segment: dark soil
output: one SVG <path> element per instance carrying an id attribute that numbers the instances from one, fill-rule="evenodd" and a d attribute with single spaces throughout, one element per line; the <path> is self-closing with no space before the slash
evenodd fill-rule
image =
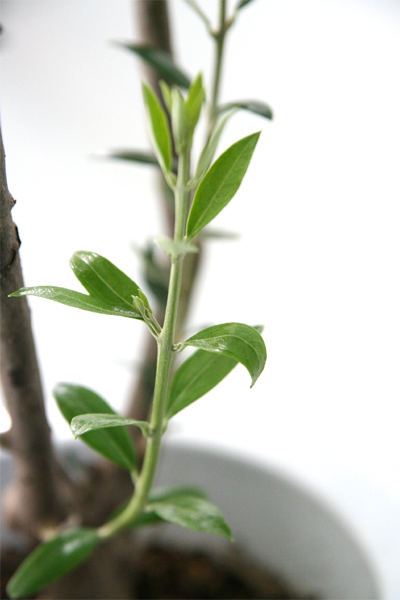
<path id="1" fill-rule="evenodd" d="M 140 556 L 137 566 L 135 589 L 136 598 L 147 599 L 201 599 L 205 600 L 220 599 L 269 599 L 273 600 L 298 599 L 305 598 L 290 588 L 276 575 L 259 568 L 247 562 L 239 556 L 230 556 L 228 560 L 218 560 L 200 552 L 187 553 L 186 551 L 152 547 Z"/>
<path id="2" fill-rule="evenodd" d="M 224 562 L 200 552 L 166 549 L 154 545 L 139 553 L 135 559 L 131 569 L 125 569 L 124 577 L 131 578 L 132 590 L 131 599 L 155 599 L 160 600 L 177 599 L 200 599 L 204 600 L 219 599 L 271 599 L 313 600 L 315 596 L 301 596 L 288 586 L 276 575 L 249 563 L 242 557 L 236 554 L 225 558 Z M 3 551 L 1 581 L 1 599 L 7 599 L 5 588 L 9 578 L 21 560 L 21 556 L 15 551 Z M 39 597 L 56 598 L 45 594 Z M 86 595 L 84 600 L 90 599 Z"/>

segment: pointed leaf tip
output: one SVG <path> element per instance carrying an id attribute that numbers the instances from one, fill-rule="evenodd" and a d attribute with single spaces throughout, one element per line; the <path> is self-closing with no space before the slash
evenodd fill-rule
<path id="1" fill-rule="evenodd" d="M 240 323 L 227 323 L 210 327 L 201 331 L 184 342 L 183 346 L 193 346 L 202 349 L 206 351 L 224 355 L 233 359 L 243 364 L 247 369 L 252 379 L 251 388 L 253 386 L 264 368 L 267 356 L 264 340 L 256 328 Z"/>
<path id="2" fill-rule="evenodd" d="M 74 254 L 70 261 L 70 265 L 75 275 L 86 290 L 88 294 L 53 286 L 38 286 L 21 289 L 13 293 L 13 296 L 31 295 L 51 300 L 72 307 L 101 314 L 120 316 L 142 320 L 141 316 L 134 308 L 132 301 L 132 296 L 139 296 L 139 287 L 125 274 L 105 258 L 93 252 L 79 251 Z"/>

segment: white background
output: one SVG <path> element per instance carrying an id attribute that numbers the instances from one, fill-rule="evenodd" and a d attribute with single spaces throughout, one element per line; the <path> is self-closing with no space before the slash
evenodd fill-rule
<path id="1" fill-rule="evenodd" d="M 392 0 L 258 0 L 243 10 L 227 41 L 222 100 L 250 98 L 265 100 L 275 109 L 272 123 L 245 112 L 234 117 L 223 138 L 220 151 L 241 137 L 262 129 L 262 134 L 247 176 L 232 203 L 216 218 L 215 227 L 241 233 L 239 242 L 209 242 L 190 320 L 191 332 L 212 323 L 235 321 L 264 324 L 268 358 L 266 371 L 251 391 L 249 376 L 241 366 L 212 393 L 179 415 L 170 426 L 169 437 L 219 445 L 258 458 L 297 478 L 326 498 L 346 517 L 378 561 L 386 597 L 400 597 L 395 553 L 400 551 L 399 421 L 400 301 L 399 267 L 400 117 L 400 2 Z M 149 148 L 141 99 L 139 61 L 108 43 L 112 40 L 135 40 L 135 26 L 131 4 L 124 0 L 76 0 L 44 1 L 2 0 L 1 115 L 10 190 L 18 202 L 13 212 L 23 243 L 21 251 L 26 285 L 48 284 L 80 289 L 67 263 L 75 250 L 92 250 L 107 257 L 140 284 L 140 265 L 131 248 L 163 232 L 151 168 L 92 159 L 93 152 L 116 147 Z M 70 431 L 57 412 L 50 392 L 58 381 L 76 382 L 94 388 L 116 408 L 122 410 L 140 358 L 144 333 L 142 323 L 80 312 L 41 300 L 30 300 L 49 414 L 55 437 L 70 440 Z M 190 75 L 202 70 L 208 83 L 214 50 L 202 24 L 182 0 L 172 0 L 171 11 L 176 59 Z M 201 5 L 215 22 L 218 2 L 201 0 Z M 7 428 L 7 416 L 2 412 L 3 429 Z"/>

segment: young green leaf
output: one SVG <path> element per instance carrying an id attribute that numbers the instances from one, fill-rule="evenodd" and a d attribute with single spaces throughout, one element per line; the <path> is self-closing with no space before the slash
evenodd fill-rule
<path id="1" fill-rule="evenodd" d="M 116 44 L 123 47 L 139 56 L 152 67 L 157 71 L 161 78 L 165 80 L 170 85 L 174 84 L 185 89 L 189 88 L 190 84 L 190 80 L 187 76 L 172 60 L 169 54 L 159 49 L 144 45 L 137 44 L 116 42 Z"/>
<path id="2" fill-rule="evenodd" d="M 189 125 L 187 112 L 185 102 L 183 98 L 182 93 L 179 88 L 173 86 L 171 93 L 171 121 L 174 141 L 176 150 L 177 150 L 178 154 L 182 152 L 187 145 L 189 138 Z"/>
<path id="3" fill-rule="evenodd" d="M 243 364 L 249 372 L 252 379 L 251 387 L 253 386 L 264 368 L 267 356 L 264 341 L 257 329 L 241 323 L 227 323 L 210 327 L 201 331 L 184 342 L 183 346 L 193 346 L 204 350 L 208 352 L 212 352 L 223 355 Z"/>
<path id="4" fill-rule="evenodd" d="M 207 500 L 198 496 L 189 493 L 156 501 L 149 504 L 149 508 L 162 519 L 199 532 L 223 536 L 232 541 L 232 535 L 230 529 L 218 508 Z"/>
<path id="5" fill-rule="evenodd" d="M 198 350 L 184 362 L 182 364 L 175 373 L 172 381 L 167 406 L 166 417 L 169 419 L 173 416 L 204 395 L 219 383 L 238 363 L 238 361 L 228 356 L 213 353 L 202 350 Z"/>
<path id="6" fill-rule="evenodd" d="M 96 431 L 90 431 L 82 435 L 82 440 L 88 445 L 96 451 L 121 467 L 130 471 L 134 470 L 136 466 L 136 453 L 129 435 L 127 431 L 123 426 L 109 429 L 103 429 Z M 53 392 L 55 398 L 61 412 L 65 418 L 70 424 L 74 418 L 80 415 L 98 413 L 118 417 L 114 411 L 104 399 L 90 389 L 78 385 L 63 383 L 59 383 Z"/>
<path id="7" fill-rule="evenodd" d="M 217 146 L 224 128 L 227 122 L 230 118 L 238 109 L 234 109 L 229 111 L 221 118 L 217 122 L 212 130 L 200 155 L 194 178 L 197 180 L 201 179 L 209 167 L 211 163 L 217 148 Z"/>
<path id="8" fill-rule="evenodd" d="M 139 287 L 126 275 L 105 258 L 95 253 L 81 251 L 74 254 L 70 262 L 70 266 L 81 284 L 85 287 L 90 295 L 86 295 L 72 290 L 51 286 L 38 286 L 21 289 L 10 295 L 15 296 L 31 295 L 52 300 L 65 305 L 96 313 L 127 317 L 142 320 L 141 316 L 134 307 L 131 296 L 139 296 Z"/>
<path id="9" fill-rule="evenodd" d="M 189 125 L 192 134 L 198 121 L 200 114 L 205 98 L 205 93 L 202 81 L 202 77 L 201 72 L 193 81 L 190 86 L 185 103 Z"/>
<path id="10" fill-rule="evenodd" d="M 238 101 L 227 103 L 219 107 L 218 111 L 220 114 L 233 109 L 242 109 L 264 117 L 268 119 L 273 119 L 273 112 L 271 108 L 266 104 L 262 102 L 258 101 L 250 100 L 244 101 Z"/>
<path id="11" fill-rule="evenodd" d="M 172 98 L 171 89 L 165 81 L 161 80 L 160 79 L 159 84 L 159 85 L 163 99 L 165 106 L 167 109 L 169 113 L 171 113 L 172 105 Z"/>
<path id="12" fill-rule="evenodd" d="M 104 414 L 98 413 L 89 413 L 76 416 L 71 420 L 71 429 L 75 437 L 76 438 L 90 431 L 92 431 L 106 428 L 126 426 L 131 425 L 139 427 L 145 436 L 149 436 L 150 432 L 149 426 L 147 422 L 137 420 L 117 415 Z"/>
<path id="13" fill-rule="evenodd" d="M 37 547 L 20 566 L 8 583 L 7 592 L 10 598 L 22 598 L 31 597 L 44 587 L 62 577 L 83 562 L 95 549 L 99 542 L 99 538 L 96 529 L 81 528 L 64 532 Z"/>
<path id="14" fill-rule="evenodd" d="M 260 134 L 255 133 L 240 140 L 227 149 L 216 161 L 205 175 L 196 191 L 189 215 L 187 226 L 187 238 L 190 240 L 222 210 L 234 196 L 239 187 L 247 169 Z"/>
<path id="15" fill-rule="evenodd" d="M 149 125 L 150 138 L 157 158 L 162 169 L 166 174 L 170 172 L 172 159 L 171 142 L 167 118 L 163 109 L 157 97 L 151 88 L 143 82 L 143 94 Z"/>

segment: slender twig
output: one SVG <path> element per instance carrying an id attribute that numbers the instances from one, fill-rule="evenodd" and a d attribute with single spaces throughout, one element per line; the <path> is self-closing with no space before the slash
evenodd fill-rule
<path id="1" fill-rule="evenodd" d="M 171 39 L 167 0 L 160 2 L 156 2 L 145 0 L 134 0 L 135 16 L 137 23 L 140 42 L 163 50 L 173 56 L 173 51 Z M 157 362 L 156 355 L 157 349 L 153 338 L 149 335 L 143 352 L 144 360 L 142 369 L 129 396 L 127 415 L 138 420 L 146 420 L 153 398 L 154 390 L 154 381 Z M 179 333 L 183 330 L 190 303 L 192 293 L 201 260 L 200 253 L 187 255 L 182 280 L 182 290 L 177 322 L 177 329 Z M 171 238 L 174 234 L 174 205 L 171 201 L 170 190 L 166 185 L 163 176 L 158 176 L 157 185 L 160 192 L 161 204 L 164 211 L 166 226 L 166 232 Z M 149 66 L 144 63 L 143 68 L 146 79 L 159 97 L 163 103 L 159 87 L 159 74 Z M 164 318 L 164 309 L 161 307 L 157 315 L 158 322 L 162 322 Z M 134 434 L 139 442 L 140 438 L 140 432 L 138 429 Z"/>
<path id="2" fill-rule="evenodd" d="M 135 16 L 137 21 L 139 37 L 141 42 L 163 50 L 172 56 L 173 52 L 171 40 L 167 0 L 160 2 L 155 2 L 147 0 L 134 0 Z M 134 387 L 129 395 L 130 399 L 128 405 L 127 416 L 140 420 L 146 419 L 153 398 L 154 388 L 154 379 L 156 371 L 156 346 L 153 337 L 149 336 L 143 354 L 145 360 Z M 217 107 L 219 98 L 223 60 L 224 43 L 228 25 L 226 21 L 226 0 L 220 0 L 218 29 L 213 34 L 216 44 L 216 52 L 213 70 L 213 80 L 211 98 L 208 109 L 208 130 L 212 128 L 217 117 Z M 192 295 L 201 263 L 202 252 L 187 255 L 182 278 L 182 287 L 177 324 L 177 330 L 180 334 L 184 329 L 187 315 L 190 307 Z M 168 235 L 173 236 L 174 208 L 169 197 L 169 190 L 166 186 L 164 180 L 159 178 L 158 185 L 161 191 L 162 203 L 166 217 Z M 159 88 L 159 74 L 149 66 L 144 64 L 143 69 L 147 79 L 162 102 L 163 101 Z M 161 323 L 163 319 L 163 312 L 161 309 L 157 317 Z M 135 434 L 138 443 L 140 439 L 140 432 L 137 428 Z M 201 244 L 198 240 L 197 245 L 201 248 Z"/>
<path id="3" fill-rule="evenodd" d="M 218 28 L 213 37 L 214 37 L 216 44 L 215 65 L 213 75 L 211 97 L 209 108 L 209 131 L 214 127 L 217 116 L 217 109 L 221 83 L 221 78 L 224 48 L 225 36 L 227 31 L 226 14 L 226 0 L 220 0 L 219 7 L 219 19 Z"/>
<path id="4" fill-rule="evenodd" d="M 65 515 L 58 482 L 56 464 L 51 443 L 50 432 L 45 413 L 43 395 L 31 324 L 30 313 L 26 298 L 21 298 L 18 302 L 7 295 L 24 286 L 19 253 L 20 242 L 16 226 L 12 219 L 11 210 L 15 202 L 8 189 L 6 175 L 4 147 L 0 131 L 1 171 L 1 325 L 0 329 L 1 349 L 1 381 L 12 424 L 10 437 L 15 463 L 16 480 L 15 487 L 18 492 L 8 504 L 9 517 L 15 524 L 36 535 L 41 528 L 58 523 Z"/>
<path id="5" fill-rule="evenodd" d="M 100 528 L 99 533 L 101 537 L 109 537 L 124 528 L 136 518 L 143 510 L 147 503 L 157 466 L 164 426 L 171 370 L 174 356 L 174 345 L 176 332 L 179 300 L 181 288 L 184 256 L 183 254 L 171 259 L 171 267 L 168 297 L 163 327 L 157 341 L 157 365 L 154 390 L 154 395 L 150 425 L 150 429 L 152 433 L 147 442 L 142 469 L 139 476 L 136 480 L 135 490 L 130 502 L 124 510 L 114 519 Z M 181 243 L 184 238 L 189 196 L 187 185 L 190 176 L 189 169 L 189 152 L 184 152 L 179 158 L 178 174 L 175 192 L 175 223 L 174 240 Z"/>
<path id="6" fill-rule="evenodd" d="M 212 30 L 211 23 L 207 16 L 198 3 L 194 0 L 184 0 L 197 14 L 201 19 L 204 23 L 209 33 L 212 33 Z"/>

